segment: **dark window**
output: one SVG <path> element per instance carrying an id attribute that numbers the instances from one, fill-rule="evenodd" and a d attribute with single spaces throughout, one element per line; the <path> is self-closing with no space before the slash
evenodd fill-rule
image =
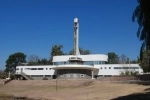
<path id="1" fill-rule="evenodd" d="M 37 68 L 31 68 L 31 70 L 37 70 Z"/>
<path id="2" fill-rule="evenodd" d="M 131 69 L 139 69 L 139 67 L 131 67 Z"/>
<path id="3" fill-rule="evenodd" d="M 114 69 L 123 69 L 120 67 L 114 67 Z"/>
<path id="4" fill-rule="evenodd" d="M 107 69 L 106 66 L 105 69 Z"/>
<path id="5" fill-rule="evenodd" d="M 45 77 L 51 77 L 51 75 L 45 75 Z"/>
<path id="6" fill-rule="evenodd" d="M 43 70 L 43 68 L 38 68 L 38 70 Z"/>
<path id="7" fill-rule="evenodd" d="M 111 69 L 111 67 L 108 68 Z"/>

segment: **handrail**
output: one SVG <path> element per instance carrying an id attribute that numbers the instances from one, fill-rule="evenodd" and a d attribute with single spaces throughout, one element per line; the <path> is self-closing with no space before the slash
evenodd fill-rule
<path id="1" fill-rule="evenodd" d="M 20 73 L 20 74 L 25 77 L 25 78 L 29 80 L 33 80 L 34 79 L 28 76 L 28 75 L 23 72 Z"/>

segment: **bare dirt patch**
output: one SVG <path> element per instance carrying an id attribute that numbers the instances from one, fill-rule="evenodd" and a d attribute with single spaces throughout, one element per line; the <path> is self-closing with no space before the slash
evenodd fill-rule
<path id="1" fill-rule="evenodd" d="M 15 80 L 3 86 L 0 86 L 0 94 L 10 94 L 16 96 L 23 96 L 31 98 L 46 98 L 52 100 L 109 100 L 122 96 L 128 95 L 134 93 L 141 93 L 146 92 L 143 90 L 150 88 L 150 86 L 141 85 L 133 84 L 129 84 L 113 83 L 96 81 L 86 80 L 57 80 L 59 81 L 53 80 L 37 80 L 23 81 L 19 81 Z M 56 86 L 56 82 L 57 84 L 57 89 Z"/>

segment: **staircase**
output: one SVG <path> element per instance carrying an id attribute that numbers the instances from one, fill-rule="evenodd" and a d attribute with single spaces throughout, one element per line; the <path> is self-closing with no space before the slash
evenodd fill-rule
<path id="1" fill-rule="evenodd" d="M 23 72 L 21 72 L 20 75 L 22 75 L 25 79 L 30 80 L 34 80 L 34 79 L 27 75 Z"/>

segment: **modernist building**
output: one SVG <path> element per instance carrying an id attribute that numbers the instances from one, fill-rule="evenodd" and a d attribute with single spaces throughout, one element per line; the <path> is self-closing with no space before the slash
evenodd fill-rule
<path id="1" fill-rule="evenodd" d="M 138 64 L 106 64 L 107 60 L 108 60 L 108 56 L 104 54 L 96 54 L 84 55 L 80 55 L 78 42 L 79 40 L 79 21 L 76 17 L 74 20 L 74 55 L 70 55 L 54 56 L 53 59 L 53 65 L 49 65 L 31 66 L 17 66 L 16 69 L 16 75 L 21 79 L 42 79 L 45 77 L 47 77 L 47 79 L 88 79 L 93 79 L 97 77 L 102 77 L 109 76 L 120 75 L 120 73 L 127 70 L 131 71 L 135 71 L 139 73 L 142 73 L 142 70 Z"/>

